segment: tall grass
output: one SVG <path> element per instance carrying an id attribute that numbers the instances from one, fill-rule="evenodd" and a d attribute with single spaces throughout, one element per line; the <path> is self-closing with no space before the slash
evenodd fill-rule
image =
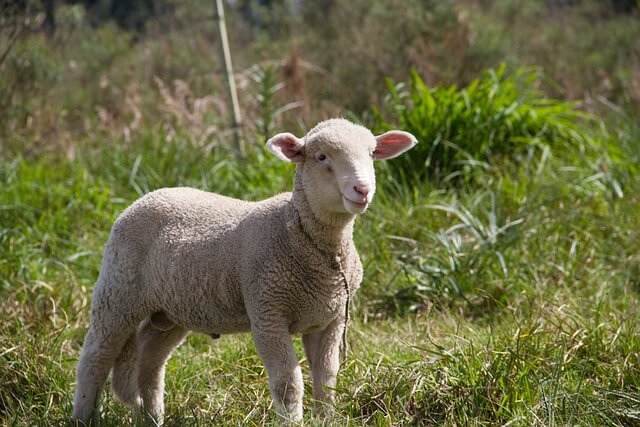
<path id="1" fill-rule="evenodd" d="M 639 388 L 638 363 L 638 252 L 637 179 L 626 182 L 624 196 L 615 202 L 615 221 L 605 190 L 584 179 L 590 169 L 570 170 L 557 158 L 532 175 L 523 164 L 501 175 L 477 176 L 484 189 L 436 189 L 432 181 L 403 183 L 388 166 L 379 169 L 379 193 L 371 209 L 358 221 L 355 238 L 365 264 L 365 281 L 357 296 L 349 338 L 352 349 L 340 374 L 335 425 L 462 424 L 519 423 L 537 425 L 580 423 L 622 425 L 637 422 L 633 399 Z M 0 174 L 5 185 L 0 193 L 1 253 L 1 326 L 0 419 L 7 424 L 61 423 L 69 414 L 74 368 L 87 323 L 89 299 L 110 225 L 117 214 L 140 194 L 166 185 L 188 185 L 255 200 L 290 188 L 293 168 L 266 155 L 262 147 L 252 146 L 241 164 L 225 146 L 207 147 L 181 135 L 152 129 L 134 145 L 121 141 L 101 145 L 88 140 L 72 160 L 62 156 L 19 157 L 1 163 Z M 169 363 L 167 394 L 168 424 L 178 425 L 221 423 L 260 425 L 272 422 L 265 374 L 248 336 L 226 337 L 212 345 L 206 337 L 193 335 Z M 128 411 L 108 394 L 104 402 L 105 425 L 128 424 Z M 307 387 L 306 407 L 312 407 Z M 307 422 L 317 423 L 308 413 Z"/>
<path id="2" fill-rule="evenodd" d="M 640 391 L 638 304 L 640 288 L 639 189 L 640 129 L 632 113 L 599 97 L 585 105 L 589 112 L 607 110 L 606 121 L 539 91 L 549 83 L 536 69 L 500 68 L 479 74 L 477 65 L 504 59 L 504 51 L 531 56 L 537 49 L 512 49 L 513 43 L 526 47 L 524 35 L 507 40 L 495 18 L 467 2 L 390 2 L 376 4 L 364 1 L 334 2 L 331 10 L 310 10 L 269 36 L 270 26 L 243 31 L 247 24 L 231 12 L 244 80 L 242 97 L 254 139 L 260 140 L 289 122 L 305 129 L 320 117 L 345 113 L 345 104 L 364 122 L 374 100 L 378 131 L 397 126 L 415 133 L 422 143 L 404 157 L 377 166 L 379 187 L 372 207 L 357 221 L 355 239 L 365 267 L 365 279 L 353 305 L 350 350 L 339 376 L 337 410 L 329 425 L 640 425 L 637 396 Z M 113 25 L 92 30 L 79 7 L 63 5 L 58 12 L 60 32 L 52 41 L 37 33 L 21 39 L 1 69 L 0 96 L 0 425 L 62 425 L 70 415 L 75 365 L 86 330 L 91 292 L 111 224 L 120 211 L 142 194 L 161 187 L 187 185 L 255 201 L 291 188 L 293 167 L 268 156 L 260 144 L 249 145 L 245 159 L 237 159 L 225 142 L 219 77 L 211 68 L 208 20 L 198 20 L 208 2 L 178 7 L 172 30 L 148 28 L 153 37 L 135 42 Z M 226 336 L 215 342 L 193 333 L 167 365 L 167 425 L 275 425 L 265 373 L 248 335 Z M 602 79 L 589 72 L 624 51 L 634 53 L 636 27 L 624 17 L 610 17 L 606 26 L 630 25 L 618 45 L 597 32 L 580 32 L 579 52 L 597 52 L 586 69 L 573 55 L 540 57 L 546 74 L 574 76 L 559 87 L 594 87 L 592 94 L 616 94 L 619 90 L 596 87 Z M 525 27 L 536 24 L 533 45 L 548 46 L 547 39 L 566 52 L 561 32 L 575 38 L 577 25 L 537 28 L 548 9 L 541 4 L 500 0 L 489 7 Z M 104 425 L 130 425 L 129 411 L 107 392 L 103 404 Z M 635 96 L 626 74 L 629 55 L 605 71 L 615 84 Z M 384 86 L 379 77 L 389 75 L 401 82 L 410 64 L 417 70 L 406 84 Z M 312 407 L 307 361 L 301 358 L 305 379 L 305 408 Z M 312 15 L 324 17 L 318 28 L 307 24 Z M 324 424 L 307 411 L 307 424 Z M 510 56 L 509 64 L 528 61 Z M 389 91 L 388 103 L 378 102 Z"/>

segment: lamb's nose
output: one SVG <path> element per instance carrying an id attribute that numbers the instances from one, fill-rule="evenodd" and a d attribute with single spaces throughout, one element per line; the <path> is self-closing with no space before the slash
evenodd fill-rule
<path id="1" fill-rule="evenodd" d="M 366 200 L 368 195 L 371 191 L 371 188 L 367 185 L 355 185 L 354 188 L 355 192 L 359 194 Z"/>

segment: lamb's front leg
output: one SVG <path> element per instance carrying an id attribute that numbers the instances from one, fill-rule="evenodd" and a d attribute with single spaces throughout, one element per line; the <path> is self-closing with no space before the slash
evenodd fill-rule
<path id="1" fill-rule="evenodd" d="M 269 328 L 262 328 L 256 325 L 252 329 L 254 342 L 258 353 L 265 365 L 267 371 L 271 393 L 277 413 L 286 422 L 298 422 L 302 420 L 303 411 L 302 404 L 303 391 L 304 391 L 301 371 L 288 329 L 285 325 L 275 329 L 271 324 Z"/>
<path id="2" fill-rule="evenodd" d="M 339 358 L 341 345 L 345 322 L 344 317 L 339 317 L 333 321 L 323 330 L 303 335 L 303 344 L 310 366 L 312 375 L 315 404 L 316 408 L 325 414 L 331 414 L 333 411 L 333 402 L 335 395 L 335 389 L 340 362 Z"/>

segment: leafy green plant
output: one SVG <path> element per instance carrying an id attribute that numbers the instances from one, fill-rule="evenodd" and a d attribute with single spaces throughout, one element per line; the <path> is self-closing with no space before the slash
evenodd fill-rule
<path id="1" fill-rule="evenodd" d="M 487 168 L 528 149 L 546 147 L 559 154 L 569 150 L 580 150 L 587 142 L 587 136 L 581 131 L 581 123 L 588 118 L 586 114 L 577 110 L 575 103 L 546 98 L 537 86 L 542 76 L 536 69 L 519 69 L 509 76 L 505 71 L 506 67 L 503 65 L 497 69 L 488 69 L 482 76 L 460 90 L 457 86 L 429 88 L 414 70 L 408 84 L 402 83 L 395 85 L 387 80 L 389 95 L 384 111 L 375 109 L 376 127 L 381 130 L 397 127 L 413 133 L 421 143 L 412 152 L 397 163 L 398 167 L 422 177 L 432 177 L 439 180 L 468 179 L 468 171 L 480 167 Z"/>
<path id="2" fill-rule="evenodd" d="M 504 251 L 512 246 L 521 233 L 518 228 L 525 220 L 521 217 L 513 220 L 501 219 L 496 207 L 495 194 L 489 193 L 490 206 L 486 212 L 486 219 L 474 214 L 471 210 L 460 203 L 451 204 L 427 205 L 427 208 L 443 212 L 456 218 L 459 222 L 447 228 L 426 232 L 428 250 L 424 252 L 403 253 L 398 257 L 409 284 L 399 289 L 385 302 L 386 308 L 398 314 L 417 312 L 432 304 L 442 307 L 461 301 L 469 305 L 469 309 L 473 309 L 475 303 L 469 299 L 480 294 L 490 295 L 495 301 L 499 300 L 503 289 L 491 287 L 485 269 L 496 270 L 498 276 L 509 277 L 510 268 Z M 480 208 L 487 195 L 481 194 L 472 201 L 474 210 Z"/>

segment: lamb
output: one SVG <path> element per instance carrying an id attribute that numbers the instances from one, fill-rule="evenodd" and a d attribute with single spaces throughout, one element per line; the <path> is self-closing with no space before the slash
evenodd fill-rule
<path id="1" fill-rule="evenodd" d="M 276 412 L 286 423 L 302 420 L 303 381 L 291 334 L 302 334 L 303 346 L 311 368 L 314 398 L 322 408 L 333 401 L 341 347 L 348 319 L 348 302 L 362 282 L 363 270 L 352 237 L 355 216 L 367 210 L 376 190 L 373 161 L 393 158 L 413 147 L 417 141 L 409 132 L 391 131 L 375 136 L 367 129 L 343 119 L 331 119 L 320 123 L 302 138 L 284 132 L 269 139 L 266 146 L 276 157 L 297 164 L 293 191 L 258 202 L 248 202 L 190 188 L 165 188 L 150 193 L 133 203 L 116 220 L 107 243 L 99 276 L 94 288 L 89 327 L 77 368 L 77 379 L 72 418 L 84 423 L 97 416 L 95 408 L 110 369 L 112 373 L 112 387 L 117 397 L 133 408 L 136 414 L 163 423 L 164 367 L 173 350 L 181 344 L 190 330 L 218 337 L 223 334 L 251 331 L 256 349 L 265 365 Z"/>

